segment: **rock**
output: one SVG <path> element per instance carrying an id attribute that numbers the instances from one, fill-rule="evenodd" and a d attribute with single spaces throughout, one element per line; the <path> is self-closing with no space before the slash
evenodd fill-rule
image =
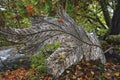
<path id="1" fill-rule="evenodd" d="M 3 47 L 5 48 L 0 48 L 0 59 L 1 57 L 0 64 L 0 72 L 7 70 L 12 70 L 17 68 L 22 67 L 26 69 L 30 68 L 30 65 L 29 56 L 27 56 L 23 54 L 19 54 L 16 48 L 14 47 Z"/>
<path id="2" fill-rule="evenodd" d="M 0 56 L 1 60 L 6 60 L 16 58 L 18 58 L 22 56 L 26 56 L 23 54 L 18 53 L 18 49 L 17 51 L 16 47 L 4 47 L 3 50 L 0 50 Z M 1 47 L 1 49 L 2 49 L 2 48 Z"/>
<path id="3" fill-rule="evenodd" d="M 23 57 L 16 58 L 9 60 L 4 60 L 3 63 L 5 64 L 0 65 L 0 72 L 2 72 L 8 70 L 13 70 L 18 68 L 22 68 L 29 69 L 30 68 L 30 64 L 29 57 L 23 56 L 25 57 L 21 56 Z"/>
<path id="4" fill-rule="evenodd" d="M 9 49 L 5 50 L 1 50 L 0 52 L 0 56 L 1 60 L 5 60 L 10 56 L 9 52 L 10 53 L 12 49 Z"/>

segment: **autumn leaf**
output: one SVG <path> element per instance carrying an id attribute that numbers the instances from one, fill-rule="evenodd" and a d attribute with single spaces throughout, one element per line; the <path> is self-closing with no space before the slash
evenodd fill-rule
<path id="1" fill-rule="evenodd" d="M 95 74 L 92 70 L 91 73 L 93 76 Z"/>
<path id="2" fill-rule="evenodd" d="M 77 69 L 80 70 L 83 68 L 79 65 L 77 65 Z"/>
<path id="3" fill-rule="evenodd" d="M 87 62 L 86 65 L 88 66 L 92 65 L 91 64 Z"/>
<path id="4" fill-rule="evenodd" d="M 60 17 L 58 20 L 59 23 L 63 22 L 63 21 Z"/>
<path id="5" fill-rule="evenodd" d="M 72 79 L 75 79 L 78 78 L 74 75 L 73 74 Z"/>
<path id="6" fill-rule="evenodd" d="M 27 16 L 28 16 L 32 15 L 34 11 L 33 6 L 32 4 L 27 4 L 25 7 L 27 11 Z"/>
<path id="7" fill-rule="evenodd" d="M 50 78 L 49 76 L 47 80 L 52 80 L 51 76 Z"/>
<path id="8" fill-rule="evenodd" d="M 66 70 L 66 73 L 70 73 L 70 71 L 68 70 Z"/>
<path id="9" fill-rule="evenodd" d="M 108 62 L 105 64 L 107 68 L 108 67 L 112 65 Z"/>
<path id="10" fill-rule="evenodd" d="M 120 75 L 120 73 L 118 72 L 117 72 L 113 74 L 117 77 L 119 77 Z"/>

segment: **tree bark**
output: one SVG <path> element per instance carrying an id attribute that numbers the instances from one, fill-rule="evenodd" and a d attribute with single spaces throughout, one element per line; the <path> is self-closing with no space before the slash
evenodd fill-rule
<path id="1" fill-rule="evenodd" d="M 120 33 L 120 0 L 118 0 L 118 2 L 116 6 L 116 9 L 114 10 L 113 19 L 112 17 L 112 21 L 111 24 L 112 22 L 111 26 L 111 30 L 110 35 L 116 35 Z"/>
<path id="2" fill-rule="evenodd" d="M 102 9 L 103 14 L 105 19 L 106 24 L 110 29 L 111 25 L 110 27 L 111 21 L 110 14 L 109 13 L 106 1 L 105 0 L 101 0 L 99 1 Z"/>

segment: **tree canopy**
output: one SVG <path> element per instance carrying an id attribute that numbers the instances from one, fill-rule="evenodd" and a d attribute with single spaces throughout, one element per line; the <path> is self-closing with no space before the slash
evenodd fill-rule
<path id="1" fill-rule="evenodd" d="M 55 16 L 58 8 L 58 5 L 61 4 L 67 12 L 71 16 L 80 24 L 84 26 L 84 28 L 88 30 L 89 31 L 95 31 L 100 36 L 104 36 L 106 33 L 117 34 L 120 32 L 118 28 L 119 24 L 118 25 L 119 20 L 119 16 L 116 14 L 119 14 L 119 0 L 84 0 L 1 0 L 0 3 L 0 26 L 4 26 L 21 27 L 19 28 L 27 27 L 30 25 L 29 20 L 30 17 L 38 15 L 42 15 Z M 117 24 L 115 23 L 116 21 L 117 23 Z"/>

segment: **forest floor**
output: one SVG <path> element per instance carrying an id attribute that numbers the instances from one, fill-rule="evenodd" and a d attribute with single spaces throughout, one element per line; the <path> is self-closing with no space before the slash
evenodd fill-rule
<path id="1" fill-rule="evenodd" d="M 116 58 L 108 57 L 108 54 L 107 56 L 107 61 L 104 65 L 99 62 L 101 61 L 91 61 L 87 62 L 83 60 L 71 66 L 67 69 L 64 72 L 59 78 L 55 79 L 51 76 L 46 73 L 46 74 L 39 76 L 38 77 L 38 73 L 40 75 L 38 71 L 36 69 L 32 69 L 32 68 L 25 70 L 27 69 L 21 68 L 15 70 L 9 71 L 10 70 L 3 72 L 5 73 L 1 73 L 0 78 L 0 80 L 120 80 L 120 55 L 117 55 L 118 59 Z"/>
<path id="2" fill-rule="evenodd" d="M 88 62 L 82 61 L 78 63 L 71 66 L 67 69 L 66 68 L 65 72 L 58 78 L 54 80 L 120 80 L 120 61 L 118 61 L 114 59 L 108 59 L 104 66 L 103 64 L 102 64 L 97 61 L 92 61 Z M 40 77 L 39 80 L 53 80 L 53 78 L 47 75 Z"/>
<path id="3" fill-rule="evenodd" d="M 120 62 L 113 60 L 115 61 L 110 60 L 108 61 L 107 61 L 105 65 L 102 64 L 97 61 L 92 61 L 88 62 L 82 61 L 74 65 L 73 65 L 69 68 L 60 76 L 58 80 L 120 80 Z"/>
<path id="4" fill-rule="evenodd" d="M 39 77 L 35 78 L 37 71 L 34 69 L 24 70 L 26 69 L 21 68 L 16 70 L 10 71 L 3 72 L 5 73 L 0 76 L 0 80 L 120 80 L 120 61 L 114 60 L 116 59 L 112 60 L 114 59 L 110 59 L 104 64 L 106 65 L 104 65 L 97 61 L 91 61 L 87 62 L 82 60 L 82 61 L 78 63 L 71 66 L 67 69 L 65 71 L 59 78 L 55 79 L 53 79 L 53 77 L 47 74 L 45 74 L 38 78 Z"/>

